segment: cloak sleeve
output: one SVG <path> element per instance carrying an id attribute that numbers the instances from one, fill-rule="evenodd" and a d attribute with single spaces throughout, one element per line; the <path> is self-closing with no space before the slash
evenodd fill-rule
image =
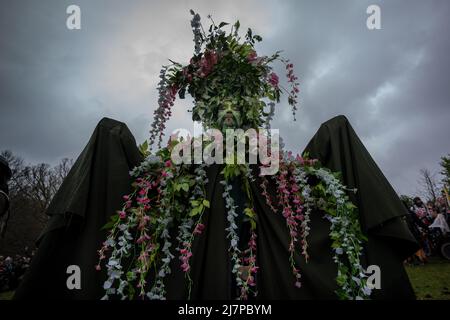
<path id="1" fill-rule="evenodd" d="M 114 213 L 121 207 L 122 196 L 130 192 L 131 186 L 130 170 L 140 163 L 141 157 L 134 138 L 125 124 L 108 118 L 103 118 L 96 127 L 88 143 L 76 161 L 51 203 L 47 211 L 50 219 L 38 241 L 39 247 L 30 268 L 15 294 L 14 299 L 32 299 L 100 299 L 103 293 L 101 285 L 106 277 L 103 272 L 96 272 L 94 268 L 97 260 L 97 250 L 106 236 L 105 232 L 100 230 Z M 67 290 L 66 281 L 69 276 L 66 272 L 69 265 L 76 265 L 80 267 L 81 275 L 81 290 Z"/>
<path id="2" fill-rule="evenodd" d="M 304 152 L 308 153 L 310 157 L 319 159 L 323 165 L 333 171 L 341 172 L 344 185 L 348 187 L 357 189 L 356 194 L 351 196 L 359 211 L 361 225 L 369 240 L 365 249 L 365 253 L 368 265 L 379 265 L 381 272 L 381 290 L 374 290 L 374 297 L 383 298 L 413 298 L 414 295 L 403 267 L 403 260 L 414 253 L 418 248 L 417 243 L 410 231 L 404 218 L 408 213 L 406 209 L 395 192 L 358 137 L 346 117 L 338 116 L 320 125 L 319 129 L 307 146 Z"/>

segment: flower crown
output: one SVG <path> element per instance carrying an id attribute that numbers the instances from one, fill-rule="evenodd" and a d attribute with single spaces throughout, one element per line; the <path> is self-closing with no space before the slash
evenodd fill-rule
<path id="1" fill-rule="evenodd" d="M 282 92 L 288 93 L 288 102 L 292 107 L 294 121 L 298 103 L 299 84 L 293 70 L 293 64 L 281 57 L 279 51 L 270 56 L 258 56 L 254 47 L 256 42 L 262 41 L 261 36 L 257 35 L 249 28 L 243 41 L 239 33 L 240 25 L 239 21 L 233 24 L 228 34 L 223 28 L 229 25 L 227 22 L 215 23 L 211 16 L 207 16 L 211 22 L 207 34 L 202 26 L 200 15 L 191 10 L 192 18 L 191 25 L 194 36 L 194 54 L 187 66 L 170 60 L 171 64 L 162 67 L 160 74 L 158 107 L 154 114 L 154 121 L 151 127 L 149 143 L 152 146 L 157 138 L 160 149 L 166 121 L 171 117 L 171 110 L 177 95 L 183 100 L 187 91 L 195 101 L 192 110 L 192 117 L 194 121 L 201 121 L 205 128 L 217 128 L 218 113 L 223 102 L 227 101 L 238 108 L 242 118 L 242 123 L 248 128 L 256 128 L 264 125 L 268 126 L 273 116 L 275 103 L 279 103 Z M 274 72 L 271 65 L 276 59 L 285 65 L 289 89 L 284 88 L 280 83 L 278 75 Z"/>

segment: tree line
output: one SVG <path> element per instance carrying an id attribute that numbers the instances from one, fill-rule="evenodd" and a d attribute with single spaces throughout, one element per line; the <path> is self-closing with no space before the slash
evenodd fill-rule
<path id="1" fill-rule="evenodd" d="M 33 250 L 35 242 L 49 218 L 45 213 L 50 203 L 73 164 L 73 160 L 65 158 L 60 161 L 57 165 L 53 166 L 46 163 L 28 164 L 19 156 L 8 150 L 5 150 L 0 153 L 8 162 L 12 173 L 12 177 L 8 184 L 9 188 L 10 206 L 10 216 L 5 235 L 0 241 L 0 255 L 22 254 L 26 247 Z"/>
<path id="2" fill-rule="evenodd" d="M 444 189 L 445 190 L 450 193 L 450 153 L 446 156 L 441 157 L 439 164 L 440 164 L 440 172 L 434 172 L 426 168 L 422 168 L 419 173 L 419 178 L 418 183 L 419 187 L 418 194 L 425 202 L 429 202 L 436 203 L 437 199 L 443 196 Z M 412 205 L 412 196 L 402 195 L 401 194 L 400 198 L 408 203 Z"/>

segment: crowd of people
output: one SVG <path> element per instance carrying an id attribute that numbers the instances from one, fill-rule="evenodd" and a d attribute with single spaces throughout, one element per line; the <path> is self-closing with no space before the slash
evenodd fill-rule
<path id="1" fill-rule="evenodd" d="M 24 256 L 17 254 L 13 256 L 9 256 L 5 257 L 0 255 L 0 292 L 11 291 L 16 289 L 25 273 L 30 265 L 31 259 L 34 254 L 34 250 L 30 252 L 26 247 Z"/>
<path id="2" fill-rule="evenodd" d="M 425 264 L 430 256 L 440 255 L 447 259 L 450 259 L 449 255 L 450 245 L 450 209 L 447 191 L 443 190 L 442 195 L 435 200 L 424 203 L 420 197 L 414 197 L 412 205 L 404 203 L 408 210 L 409 214 L 407 218 L 408 225 L 412 233 L 420 245 L 420 249 L 411 257 L 406 262 L 413 264 Z"/>

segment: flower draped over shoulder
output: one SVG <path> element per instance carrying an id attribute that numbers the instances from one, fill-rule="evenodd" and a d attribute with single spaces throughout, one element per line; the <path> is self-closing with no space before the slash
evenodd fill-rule
<path id="1" fill-rule="evenodd" d="M 166 147 L 161 147 L 166 122 L 170 118 L 176 97 L 184 98 L 187 92 L 194 100 L 192 119 L 201 121 L 204 127 L 221 129 L 219 116 L 225 100 L 236 108 L 243 128 L 269 127 L 275 111 L 275 103 L 280 103 L 283 92 L 287 94 L 287 102 L 292 108 L 294 119 L 298 104 L 299 83 L 291 62 L 281 57 L 279 51 L 270 56 L 258 56 L 254 45 L 263 39 L 249 28 L 243 40 L 239 34 L 240 22 L 234 23 L 228 33 L 223 29 L 230 25 L 224 22 L 217 24 L 210 17 L 211 23 L 206 34 L 198 14 L 192 11 L 191 25 L 194 35 L 194 54 L 187 66 L 173 61 L 162 69 L 160 75 L 158 107 L 155 112 L 149 140 L 142 145 L 143 162 L 132 171 L 134 192 L 124 196 L 123 206 L 105 227 L 110 232 L 99 252 L 98 270 L 106 266 L 108 277 L 104 284 L 105 300 L 111 297 L 161 299 L 166 299 L 166 283 L 172 271 L 174 261 L 177 257 L 190 296 L 193 281 L 191 275 L 191 260 L 196 254 L 193 243 L 196 238 L 202 237 L 208 228 L 204 218 L 212 213 L 213 204 L 208 199 L 205 188 L 208 184 L 207 164 L 193 165 L 186 164 L 176 165 L 171 161 L 171 151 L 181 140 L 171 139 Z M 310 256 L 308 241 L 311 231 L 311 214 L 320 211 L 329 223 L 330 250 L 337 268 L 335 295 L 342 299 L 367 299 L 371 292 L 361 263 L 362 245 L 366 239 L 361 230 L 356 209 L 347 194 L 356 191 L 347 189 L 340 181 L 339 174 L 323 168 L 317 160 L 283 151 L 279 156 L 280 170 L 275 176 L 259 178 L 260 193 L 273 214 L 283 216 L 289 241 L 287 245 L 290 270 L 292 274 L 292 285 L 302 291 L 302 268 L 295 258 L 299 253 L 307 264 Z M 248 164 L 225 164 L 220 173 L 220 183 L 226 210 L 226 238 L 229 243 L 231 270 L 239 293 L 237 297 L 244 300 L 258 294 L 257 273 L 261 272 L 258 263 L 258 211 L 250 185 L 256 181 L 255 171 Z M 238 220 L 243 215 L 249 226 L 249 238 L 245 249 L 240 248 Z M 285 65 L 288 89 L 284 87 L 271 65 L 278 60 Z M 242 211 L 237 203 L 234 192 L 242 192 L 245 199 Z M 269 184 L 276 187 L 275 197 L 269 193 Z M 242 190 L 235 190 L 235 180 L 242 184 Z M 159 151 L 154 152 L 151 148 L 157 142 Z M 176 232 L 174 240 L 172 230 Z"/>

